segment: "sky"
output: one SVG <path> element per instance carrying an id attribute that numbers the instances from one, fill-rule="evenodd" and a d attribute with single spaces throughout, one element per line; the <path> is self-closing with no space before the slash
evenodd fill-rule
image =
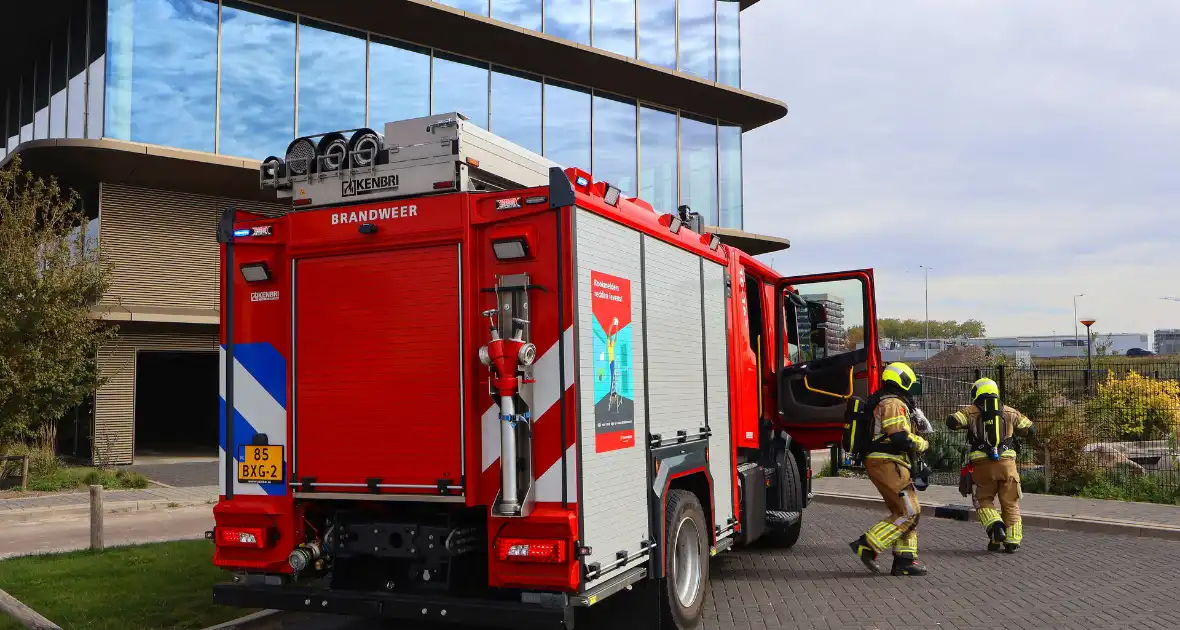
<path id="1" fill-rule="evenodd" d="M 1148 333 L 1157 328 L 1180 328 L 1180 303 L 1159 298 L 1180 295 L 1180 5 L 1173 0 L 1098 1 L 1093 0 L 853 0 L 763 0 L 742 13 L 742 88 L 787 102 L 788 117 L 744 134 L 744 229 L 790 238 L 793 247 L 764 259 L 786 275 L 857 268 L 874 268 L 879 317 L 925 318 L 923 268 L 928 266 L 930 319 L 981 319 L 991 335 L 1074 334 L 1073 296 L 1078 294 L 1078 316 L 1096 318 L 1095 331 Z"/>

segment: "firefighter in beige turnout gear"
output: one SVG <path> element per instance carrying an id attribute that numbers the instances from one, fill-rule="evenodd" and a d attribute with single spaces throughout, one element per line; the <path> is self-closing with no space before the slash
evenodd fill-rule
<path id="1" fill-rule="evenodd" d="M 984 378 L 974 382 L 971 392 L 973 404 L 962 407 L 947 418 L 946 423 L 951 430 L 967 430 L 971 450 L 969 456 L 972 480 L 974 485 L 973 501 L 978 517 L 988 536 L 988 550 L 1016 553 L 1023 539 L 1019 503 L 1021 495 L 1020 478 L 1016 465 L 1016 452 L 1013 447 L 1013 438 L 1031 436 L 1034 424 L 1018 410 L 1002 404 L 998 384 L 992 380 Z M 998 497 L 1001 510 L 996 510 L 994 500 Z"/>
<path id="2" fill-rule="evenodd" d="M 890 513 L 849 546 L 870 571 L 881 572 L 876 560 L 879 553 L 892 548 L 894 557 L 891 575 L 926 575 L 926 567 L 918 562 L 918 540 L 917 527 L 920 515 L 920 508 L 911 472 L 914 455 L 927 450 L 928 444 L 911 425 L 910 414 L 914 407 L 909 395 L 917 379 L 912 369 L 903 363 L 892 363 L 884 370 L 881 389 L 872 397 L 873 441 L 865 460 L 865 467 L 869 477 L 883 497 Z"/>

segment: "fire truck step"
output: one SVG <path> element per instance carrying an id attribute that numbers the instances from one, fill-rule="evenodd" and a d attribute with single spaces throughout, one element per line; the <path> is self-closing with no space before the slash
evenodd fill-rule
<path id="1" fill-rule="evenodd" d="M 768 510 L 766 513 L 766 520 L 767 526 L 778 528 L 791 526 L 797 523 L 801 517 L 801 513 L 796 511 L 786 511 Z"/>

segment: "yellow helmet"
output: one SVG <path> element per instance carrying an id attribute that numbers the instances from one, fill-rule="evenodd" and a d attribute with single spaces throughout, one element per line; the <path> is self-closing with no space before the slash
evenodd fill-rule
<path id="1" fill-rule="evenodd" d="M 987 378 L 981 378 L 972 385 L 971 394 L 972 401 L 977 400 L 980 396 L 989 395 L 999 396 L 1000 392 L 998 384 L 994 380 Z"/>
<path id="2" fill-rule="evenodd" d="M 892 382 L 899 386 L 904 391 L 909 392 L 911 388 L 917 380 L 916 374 L 911 367 L 904 363 L 899 362 L 895 362 L 888 365 L 885 369 L 882 375 L 882 382 L 887 383 Z"/>

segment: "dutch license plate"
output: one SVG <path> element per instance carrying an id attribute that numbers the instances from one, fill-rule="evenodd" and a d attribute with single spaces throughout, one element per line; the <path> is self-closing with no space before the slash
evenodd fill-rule
<path id="1" fill-rule="evenodd" d="M 239 482 L 262 483 L 279 482 L 283 481 L 283 461 L 284 447 L 280 445 L 246 445 L 239 463 L 238 478 Z"/>

